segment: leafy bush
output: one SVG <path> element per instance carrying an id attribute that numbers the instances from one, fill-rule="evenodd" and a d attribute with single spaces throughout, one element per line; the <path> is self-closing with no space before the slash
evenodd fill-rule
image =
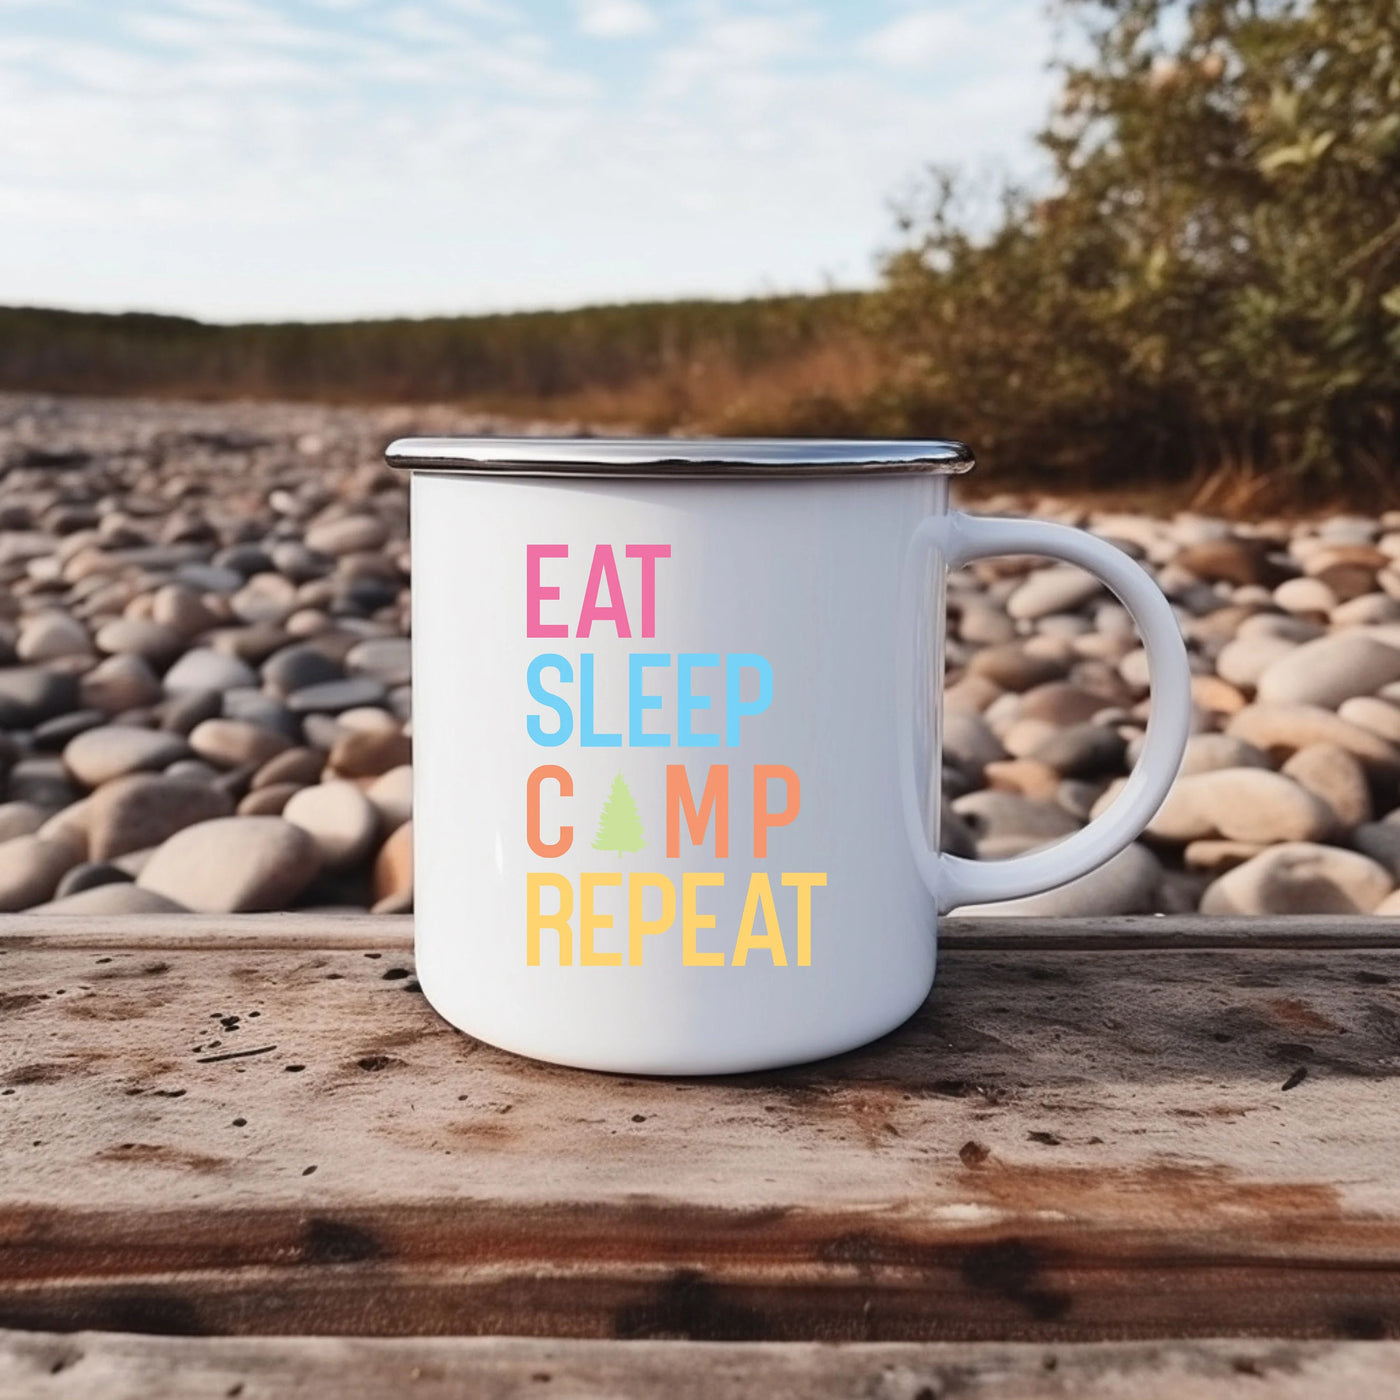
<path id="1" fill-rule="evenodd" d="M 1193 478 L 1220 500 L 1312 490 L 1373 501 L 1400 465 L 1400 10 L 1392 0 L 1070 0 L 1065 11 L 1079 23 L 1089 57 L 1064 68 L 1061 101 L 1043 137 L 1056 177 L 1049 198 L 1009 189 L 994 232 L 974 238 L 947 176 L 932 177 L 926 206 L 905 221 L 911 241 L 890 261 L 880 315 L 899 360 L 870 411 L 887 429 L 964 435 L 1013 478 L 1101 484 Z"/>

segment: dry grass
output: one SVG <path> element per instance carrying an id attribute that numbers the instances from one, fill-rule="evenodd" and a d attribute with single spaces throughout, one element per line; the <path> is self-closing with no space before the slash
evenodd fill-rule
<path id="1" fill-rule="evenodd" d="M 700 355 L 618 385 L 596 385 L 565 393 L 540 395 L 468 394 L 458 400 L 463 407 L 525 420 L 534 419 L 656 433 L 712 433 L 720 435 L 819 435 L 833 429 L 856 432 L 863 403 L 880 385 L 881 363 L 872 342 L 855 333 L 746 370 L 718 354 Z"/>

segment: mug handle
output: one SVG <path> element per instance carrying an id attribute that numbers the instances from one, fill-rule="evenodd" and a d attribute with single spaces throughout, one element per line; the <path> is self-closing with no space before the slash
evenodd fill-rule
<path id="1" fill-rule="evenodd" d="M 911 538 L 902 584 L 900 719 L 902 788 L 905 821 L 922 879 L 943 913 L 961 906 L 1011 899 L 1063 885 L 1097 868 L 1132 842 L 1156 814 L 1175 779 L 1189 735 L 1192 709 L 1189 666 L 1183 639 L 1169 603 L 1148 574 L 1118 548 L 1084 531 L 1046 521 L 979 517 L 952 511 L 923 520 Z M 976 861 L 929 849 L 915 784 L 912 664 L 909 645 L 919 614 L 919 563 L 935 550 L 941 553 L 946 571 L 991 555 L 1038 554 L 1080 566 L 1098 577 L 1128 609 L 1139 631 L 1147 655 L 1152 702 L 1143 748 L 1124 788 L 1108 810 L 1079 831 L 1051 846 L 1004 860 Z"/>

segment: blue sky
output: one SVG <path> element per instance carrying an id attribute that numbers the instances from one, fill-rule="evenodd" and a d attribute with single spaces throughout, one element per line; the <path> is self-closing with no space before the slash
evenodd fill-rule
<path id="1" fill-rule="evenodd" d="M 929 161 L 1033 176 L 1039 165 L 1030 138 L 1051 101 L 1050 33 L 1040 0 L 316 0 L 0 0 L 0 303 L 173 311 L 226 320 L 458 312 L 868 284 L 894 235 L 890 207 Z"/>

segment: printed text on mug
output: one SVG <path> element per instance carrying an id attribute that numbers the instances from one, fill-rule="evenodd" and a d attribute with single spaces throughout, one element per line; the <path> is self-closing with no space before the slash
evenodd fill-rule
<path id="1" fill-rule="evenodd" d="M 537 966 L 556 950 L 560 966 L 637 966 L 678 946 L 683 966 L 746 967 L 750 957 L 766 955 L 776 967 L 812 965 L 814 889 L 826 886 L 826 872 L 750 870 L 738 927 L 722 931 L 704 906 L 705 890 L 726 885 L 725 871 L 590 871 L 573 878 L 549 868 L 526 873 L 525 952 L 527 965 Z M 541 749 L 734 749 L 745 739 L 745 725 L 772 708 L 775 690 L 772 666 L 758 653 L 632 651 L 625 657 L 625 713 L 598 714 L 599 665 L 617 662 L 590 649 L 566 653 L 563 647 L 534 655 L 526 668 L 527 734 Z M 568 559 L 567 544 L 534 544 L 526 546 L 526 633 L 531 639 L 655 638 L 657 564 L 672 557 L 666 544 L 596 545 L 585 587 L 576 605 L 549 576 L 550 561 Z M 730 859 L 730 814 L 742 804 L 752 813 L 751 837 L 734 856 L 767 859 L 769 831 L 790 826 L 801 816 L 802 792 L 799 775 L 786 765 L 760 762 L 741 770 L 721 761 L 691 770 L 681 762 L 665 764 L 664 852 L 667 860 L 679 860 L 683 846 L 710 848 L 716 863 Z M 531 852 L 543 861 L 558 860 L 574 848 L 577 797 L 572 773 L 556 753 L 532 770 L 526 781 L 526 839 Z M 592 849 L 622 857 L 642 851 L 656 814 L 644 820 L 620 766 L 599 814 Z M 663 672 L 674 678 L 674 703 L 669 713 L 655 686 Z"/>

